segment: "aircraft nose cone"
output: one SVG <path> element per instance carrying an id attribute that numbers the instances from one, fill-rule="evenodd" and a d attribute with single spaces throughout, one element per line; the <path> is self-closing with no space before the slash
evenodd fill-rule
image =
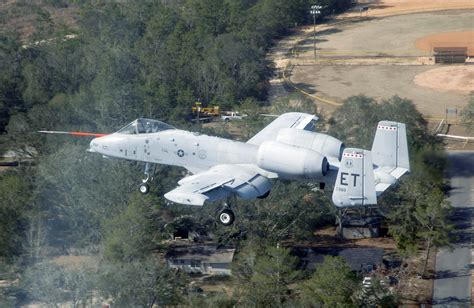
<path id="1" fill-rule="evenodd" d="M 90 145 L 88 151 L 89 152 L 93 152 L 93 153 L 97 152 L 97 150 L 99 146 L 99 142 L 98 139 L 100 138 L 94 138 L 90 143 Z"/>

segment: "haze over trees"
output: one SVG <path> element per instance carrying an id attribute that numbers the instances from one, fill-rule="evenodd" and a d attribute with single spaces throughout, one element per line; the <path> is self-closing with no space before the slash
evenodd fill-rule
<path id="1" fill-rule="evenodd" d="M 296 259 L 286 247 L 276 248 L 281 242 L 311 239 L 316 228 L 333 224 L 336 215 L 328 194 L 313 190 L 305 183 L 276 182 L 268 199 L 249 202 L 237 201 L 235 208 L 238 220 L 230 229 L 217 225 L 214 216 L 219 204 L 209 204 L 202 208 L 169 205 L 162 196 L 183 176 L 183 169 L 158 166 L 152 193 L 143 197 L 136 190 L 142 175 L 142 166 L 133 162 L 109 160 L 85 153 L 89 140 L 36 134 L 39 129 L 112 132 L 138 117 L 156 118 L 183 128 L 192 126 L 184 120 L 195 101 L 220 105 L 222 109 L 239 109 L 250 115 L 241 125 L 242 134 L 250 137 L 268 122 L 257 115 L 264 107 L 272 65 L 264 56 L 274 39 L 287 33 L 292 26 L 308 22 L 309 0 L 256 0 L 252 1 L 190 0 L 179 1 L 108 2 L 73 4 L 63 1 L 49 1 L 51 7 L 77 10 L 75 27 L 55 23 L 52 14 L 44 6 L 18 2 L 2 13 L 0 39 L 0 150 L 13 150 L 34 162 L 0 173 L 0 280 L 17 281 L 7 288 L 0 288 L 0 306 L 12 306 L 31 300 L 53 306 L 66 301 L 78 306 L 91 304 L 97 295 L 121 306 L 182 305 L 310 305 L 309 298 L 327 306 L 337 301 L 357 305 L 352 295 L 358 292 L 358 284 L 340 259 L 329 259 L 313 274 L 302 273 Z M 441 142 L 429 134 L 427 124 L 411 102 L 397 97 L 378 103 L 366 96 L 349 97 L 330 119 L 321 118 L 318 130 L 327 131 L 350 146 L 370 148 L 377 121 L 387 119 L 404 122 L 408 126 L 413 173 L 394 193 L 384 197 L 383 205 L 389 209 L 388 220 L 390 231 L 402 252 L 413 253 L 421 248 L 445 244 L 450 225 L 446 224 L 447 205 L 442 194 L 444 160 Z M 158 254 L 166 249 L 165 240 L 182 227 L 211 235 L 219 245 L 235 246 L 238 252 L 234 266 L 234 296 L 197 297 L 188 291 L 188 277 L 165 268 Z M 12 17 L 32 14 L 36 31 L 26 41 L 7 24 Z M 275 112 L 287 111 L 289 101 L 299 101 L 299 110 L 314 112 L 312 101 L 293 95 L 273 104 Z M 79 262 L 77 267 L 59 266 L 54 257 L 67 254 L 91 257 L 93 261 Z M 316 1 L 326 6 L 325 13 L 344 10 L 351 1 Z M 339 292 L 324 295 L 331 271 L 338 273 L 333 285 Z M 211 131 L 210 133 L 231 136 L 229 132 Z"/>

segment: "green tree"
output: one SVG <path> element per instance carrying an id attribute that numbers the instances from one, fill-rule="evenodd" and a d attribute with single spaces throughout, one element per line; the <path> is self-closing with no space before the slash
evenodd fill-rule
<path id="1" fill-rule="evenodd" d="M 317 264 L 315 271 L 310 278 L 301 285 L 301 296 L 304 304 L 311 307 L 318 307 L 321 305 L 327 307 L 356 307 L 357 305 L 353 298 L 354 293 L 358 290 L 358 281 L 354 273 L 344 260 L 340 257 L 334 257 L 326 256 L 322 264 Z"/>
<path id="2" fill-rule="evenodd" d="M 343 105 L 336 110 L 330 120 L 331 127 L 329 133 L 345 142 L 346 146 L 354 146 L 370 150 L 376 129 L 377 122 L 384 120 L 395 121 L 405 123 L 407 128 L 408 147 L 412 153 L 426 146 L 433 146 L 441 143 L 429 133 L 426 121 L 413 103 L 409 100 L 395 96 L 389 99 L 377 102 L 372 98 L 362 95 L 349 97 L 345 100 Z"/>
<path id="3" fill-rule="evenodd" d="M 273 305 L 280 305 L 289 299 L 291 294 L 289 287 L 290 284 L 296 281 L 300 273 L 296 270 L 297 258 L 290 255 L 289 249 L 270 246 L 266 248 L 264 252 L 257 255 L 253 266 L 252 273 L 248 282 L 240 286 L 242 289 L 242 301 L 247 305 L 262 307 Z"/>
<path id="4" fill-rule="evenodd" d="M 15 113 L 24 108 L 20 93 L 20 85 L 22 80 L 22 76 L 19 72 L 20 60 L 18 56 L 18 52 L 20 48 L 18 40 L 12 35 L 0 34 L 0 63 L 3 63 L 0 67 L 0 133 L 3 133 L 8 122 L 11 114 Z"/>
<path id="5" fill-rule="evenodd" d="M 329 134 L 343 141 L 348 148 L 354 146 L 367 149 L 370 148 L 375 134 L 376 126 L 381 117 L 376 113 L 379 109 L 375 100 L 371 98 L 362 95 L 349 97 L 345 100 L 343 106 L 339 107 L 333 114 L 330 120 L 331 128 L 330 126 Z"/>
<path id="6" fill-rule="evenodd" d="M 20 173 L 13 173 L 0 176 L 0 258 L 10 259 L 21 254 L 26 231 L 28 223 L 27 216 L 27 212 L 29 208 L 30 195 L 29 190 L 29 181 L 23 179 Z"/>
<path id="7" fill-rule="evenodd" d="M 394 206 L 389 215 L 389 232 L 394 238 L 397 244 L 397 247 L 402 254 L 415 254 L 423 243 L 426 247 L 426 256 L 424 265 L 422 271 L 422 275 L 425 275 L 426 265 L 432 246 L 438 247 L 448 245 L 450 241 L 449 233 L 452 229 L 452 225 L 449 221 L 448 214 L 449 216 L 450 206 L 441 190 L 437 187 L 411 179 L 407 179 L 402 185 L 398 193 L 399 205 Z"/>
<path id="8" fill-rule="evenodd" d="M 264 120 L 260 113 L 260 107 L 256 99 L 252 98 L 248 98 L 243 101 L 239 107 L 239 111 L 243 114 L 246 114 L 247 116 L 244 121 L 240 121 L 236 123 L 240 129 L 244 130 L 245 141 L 249 139 L 259 132 L 263 127 L 267 125 Z"/>
<path id="9" fill-rule="evenodd" d="M 180 302 L 184 284 L 183 279 L 180 274 L 167 268 L 162 262 L 158 256 L 151 255 L 147 259 L 123 263 L 119 262 L 106 264 L 102 264 L 98 286 L 101 295 L 107 299 L 111 298 L 114 305 L 121 307 L 126 307 L 137 306 L 141 307 L 166 306 L 175 305 Z"/>
<path id="10" fill-rule="evenodd" d="M 104 239 L 102 241 L 104 248 L 104 256 L 113 261 L 119 261 L 126 262 L 137 259 L 142 259 L 149 255 L 157 245 L 158 240 L 162 240 L 165 236 L 163 229 L 165 224 L 162 218 L 159 210 L 159 206 L 153 205 L 160 201 L 150 195 L 145 201 L 142 196 L 137 193 L 131 195 L 127 208 L 116 216 L 109 220 L 103 223 L 105 231 Z"/>
<path id="11" fill-rule="evenodd" d="M 435 189 L 430 192 L 426 197 L 426 205 L 417 207 L 415 214 L 417 220 L 421 227 L 417 234 L 417 236 L 425 241 L 425 247 L 426 255 L 421 274 L 424 278 L 426 275 L 427 264 L 430 256 L 431 249 L 434 247 L 449 246 L 451 241 L 450 233 L 453 229 L 453 225 L 449 222 L 450 205 L 441 190 Z"/>
<path id="12" fill-rule="evenodd" d="M 467 128 L 470 133 L 474 132 L 474 92 L 471 92 L 471 94 L 467 105 L 461 112 L 461 120 L 463 124 Z"/>
<path id="13" fill-rule="evenodd" d="M 105 160 L 98 156 L 84 153 L 86 146 L 82 145 L 67 144 L 62 146 L 58 151 L 37 160 L 37 170 L 35 186 L 35 201 L 38 207 L 47 216 L 50 233 L 56 235 L 50 238 L 50 244 L 59 245 L 82 245 L 98 244 L 103 238 L 103 224 L 107 222 L 126 209 L 131 193 L 137 188 L 135 179 L 140 177 L 138 170 L 134 170 L 134 166 L 121 161 Z"/>
<path id="14" fill-rule="evenodd" d="M 83 307 L 91 304 L 94 286 L 94 271 L 90 266 L 81 265 L 77 265 L 67 268 L 51 262 L 41 262 L 27 269 L 23 283 L 26 290 L 31 298 L 40 302 L 49 307 L 62 307 L 65 302 L 70 302 L 73 307 Z"/>

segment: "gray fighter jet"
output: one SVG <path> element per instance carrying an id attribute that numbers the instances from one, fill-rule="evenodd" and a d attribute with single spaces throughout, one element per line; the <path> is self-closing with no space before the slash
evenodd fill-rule
<path id="1" fill-rule="evenodd" d="M 241 142 L 177 129 L 165 123 L 149 119 L 137 119 L 115 133 L 109 135 L 80 133 L 73 134 L 97 136 L 91 141 L 89 152 L 99 153 L 105 156 L 143 162 L 145 163 L 145 177 L 139 187 L 140 192 L 144 194 L 149 192 L 149 182 L 152 177 L 151 171 L 153 164 L 163 164 L 183 167 L 193 174 L 180 180 L 177 187 L 163 196 L 174 203 L 202 206 L 206 202 L 221 200 L 229 200 L 232 195 L 246 200 L 268 197 L 274 179 L 296 180 L 319 183 L 322 189 L 326 183 L 334 185 L 332 200 L 337 207 L 351 207 L 377 204 L 377 197 L 406 173 L 410 171 L 405 124 L 388 121 L 379 122 L 371 151 L 354 148 L 345 148 L 341 141 L 333 137 L 313 131 L 317 117 L 308 113 L 285 113 L 277 118 L 247 142 Z M 219 214 L 217 219 L 224 225 L 232 225 L 235 217 L 228 201 Z M 65 133 L 44 131 L 48 133 Z"/>

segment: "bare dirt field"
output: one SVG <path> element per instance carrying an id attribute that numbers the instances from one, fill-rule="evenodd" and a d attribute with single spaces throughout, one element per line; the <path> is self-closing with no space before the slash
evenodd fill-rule
<path id="1" fill-rule="evenodd" d="M 474 66 L 469 66 L 464 65 L 460 66 L 452 66 L 438 67 L 419 74 L 415 76 L 414 81 L 416 85 L 432 89 L 439 92 L 452 91 L 464 94 L 468 94 L 472 91 L 474 91 Z"/>
<path id="2" fill-rule="evenodd" d="M 447 108 L 455 108 L 462 109 L 467 103 L 467 94 L 473 89 L 471 68 L 467 65 L 463 68 L 448 67 L 443 70 L 441 65 L 421 65 L 434 63 L 429 60 L 431 51 L 421 47 L 422 43 L 430 45 L 437 39 L 449 40 L 441 34 L 448 32 L 463 33 L 453 38 L 459 42 L 460 37 L 469 40 L 469 34 L 474 27 L 474 10 L 457 10 L 392 16 L 384 18 L 367 19 L 335 26 L 317 33 L 317 61 L 314 60 L 312 41 L 310 37 L 302 41 L 298 48 L 301 52 L 291 60 L 293 65 L 290 77 L 291 82 L 304 91 L 339 103 L 349 96 L 363 94 L 382 100 L 396 95 L 412 100 L 427 117 L 439 118 L 444 116 Z M 329 111 L 334 107 L 326 106 L 321 102 L 320 107 Z"/>
<path id="3" fill-rule="evenodd" d="M 417 48 L 416 40 L 429 41 L 438 37 L 448 41 L 449 39 L 438 34 L 449 32 L 464 32 L 471 31 L 474 27 L 474 10 L 455 10 L 403 15 L 381 18 L 358 19 L 335 25 L 330 29 L 323 30 L 316 33 L 318 55 L 330 57 L 341 55 L 346 56 L 367 56 L 376 55 L 399 56 L 423 56 L 430 55 L 431 50 Z M 313 57 L 313 39 L 309 37 L 298 48 L 301 57 Z M 465 34 L 455 36 L 455 41 L 463 40 L 469 40 L 469 36 Z"/>
<path id="4" fill-rule="evenodd" d="M 370 9 L 369 8 L 368 16 L 375 16 L 379 17 L 420 12 L 443 10 L 469 8 L 474 9 L 474 1 L 458 0 L 364 0 L 359 0 L 359 3 L 368 4 Z M 353 12 L 352 15 L 360 15 L 360 13 Z"/>
<path id="5" fill-rule="evenodd" d="M 443 117 L 447 108 L 456 106 L 460 109 L 467 104 L 467 96 L 453 91 L 441 92 L 417 85 L 413 82 L 416 76 L 433 69 L 433 66 L 346 66 L 329 65 L 322 66 L 309 65 L 294 67 L 291 79 L 293 83 L 309 92 L 337 101 L 341 101 L 350 96 L 362 94 L 381 100 L 397 95 L 403 98 L 411 99 L 422 113 L 429 117 Z M 327 106 L 320 104 L 321 108 L 328 110 Z"/>

